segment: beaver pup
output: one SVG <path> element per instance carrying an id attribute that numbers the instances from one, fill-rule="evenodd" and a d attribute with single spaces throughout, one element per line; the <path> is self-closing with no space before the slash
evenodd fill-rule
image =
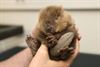
<path id="1" fill-rule="evenodd" d="M 65 10 L 61 7 L 57 6 L 49 6 L 45 8 L 46 9 L 41 10 L 39 20 L 37 24 L 36 28 L 34 32 L 34 37 L 33 37 L 30 35 L 27 36 L 26 41 L 32 52 L 33 56 L 35 55 L 38 49 L 43 42 L 48 48 L 49 55 L 50 59 L 55 60 L 66 60 L 72 53 L 73 55 L 73 51 L 75 48 L 75 39 L 78 37 L 77 32 L 75 28 L 75 25 L 72 18 L 68 12 L 67 11 L 63 11 Z"/>

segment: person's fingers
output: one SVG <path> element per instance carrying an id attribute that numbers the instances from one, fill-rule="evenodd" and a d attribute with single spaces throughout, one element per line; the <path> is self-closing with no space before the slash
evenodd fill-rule
<path id="1" fill-rule="evenodd" d="M 74 27 L 76 28 L 78 35 L 78 40 L 81 40 L 82 37 L 78 27 L 76 26 Z"/>
<path id="2" fill-rule="evenodd" d="M 34 37 L 35 33 L 35 29 L 33 30 L 32 31 L 31 36 Z"/>
<path id="3" fill-rule="evenodd" d="M 34 27 L 31 34 L 32 34 L 33 37 L 40 32 L 37 31 L 39 31 L 37 27 Z"/>
<path id="4" fill-rule="evenodd" d="M 74 55 L 73 53 L 68 59 L 68 60 L 65 61 L 70 64 L 71 64 L 74 59 L 75 59 L 78 54 L 79 50 L 79 45 L 80 47 L 79 41 L 80 40 L 76 39 L 76 47 L 74 51 Z"/>
<path id="5" fill-rule="evenodd" d="M 45 60 L 49 59 L 48 50 L 47 48 L 43 43 L 38 50 L 35 56 L 33 57 L 40 60 Z"/>
<path id="6" fill-rule="evenodd" d="M 48 62 L 49 64 L 50 65 L 45 67 L 70 67 L 63 61 L 56 61 L 50 60 Z"/>
<path id="7" fill-rule="evenodd" d="M 78 40 L 81 40 L 82 36 L 80 33 L 80 31 L 78 31 Z"/>
<path id="8" fill-rule="evenodd" d="M 49 58 L 47 48 L 45 45 L 41 45 L 36 54 L 32 60 L 29 65 L 29 67 L 36 67 L 38 65 L 40 67 L 41 67 L 42 64 L 46 64 L 49 60 Z"/>
<path id="9" fill-rule="evenodd" d="M 80 47 L 80 44 L 78 39 L 76 39 L 76 45 L 74 57 L 76 57 L 78 55 Z"/>

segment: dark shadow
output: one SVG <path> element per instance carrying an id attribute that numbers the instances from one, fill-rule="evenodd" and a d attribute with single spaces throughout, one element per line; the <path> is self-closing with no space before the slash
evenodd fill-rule
<path id="1" fill-rule="evenodd" d="M 79 53 L 79 54 L 73 63 L 71 67 L 100 67 L 100 55 L 89 54 L 83 53 Z"/>
<path id="2" fill-rule="evenodd" d="M 16 25 L 1 25 L 0 23 L 0 40 L 2 40 L 9 37 L 21 34 L 24 32 L 23 27 L 24 26 Z"/>
<path id="3" fill-rule="evenodd" d="M 2 61 L 7 59 L 11 57 L 17 53 L 23 50 L 24 49 L 26 48 L 20 47 L 16 47 L 11 49 L 10 49 L 2 53 L 0 53 L 0 61 Z"/>

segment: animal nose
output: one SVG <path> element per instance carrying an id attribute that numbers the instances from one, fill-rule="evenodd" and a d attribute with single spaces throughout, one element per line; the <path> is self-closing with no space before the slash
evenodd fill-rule
<path id="1" fill-rule="evenodd" d="M 47 31 L 51 33 L 52 33 L 56 32 L 53 30 L 55 30 L 54 26 L 51 25 L 47 27 Z"/>

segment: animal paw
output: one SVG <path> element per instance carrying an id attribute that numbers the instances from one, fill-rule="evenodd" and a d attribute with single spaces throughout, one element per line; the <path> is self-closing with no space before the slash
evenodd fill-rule
<path id="1" fill-rule="evenodd" d="M 40 46 L 39 41 L 31 36 L 32 35 L 28 35 L 26 39 L 26 42 L 30 49 L 31 49 L 33 56 L 34 56 Z"/>
<path id="2" fill-rule="evenodd" d="M 54 47 L 57 43 L 57 40 L 55 36 L 51 35 L 49 35 L 46 39 L 48 43 L 49 48 L 50 47 Z"/>

